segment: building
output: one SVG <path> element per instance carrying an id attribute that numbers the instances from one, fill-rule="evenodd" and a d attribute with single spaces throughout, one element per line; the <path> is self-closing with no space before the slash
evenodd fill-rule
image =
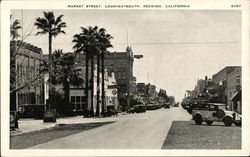
<path id="1" fill-rule="evenodd" d="M 130 104 L 130 101 L 135 93 L 135 80 L 133 77 L 133 65 L 134 59 L 133 52 L 131 48 L 132 47 L 127 47 L 125 52 L 114 52 L 106 53 L 105 56 L 105 67 L 108 71 L 109 73 L 112 72 L 116 75 L 115 76 L 118 88 L 118 96 L 119 102 L 123 109 L 124 108 L 129 108 Z"/>
<path id="2" fill-rule="evenodd" d="M 143 57 L 142 55 L 133 55 L 133 52 L 131 47 L 127 47 L 125 52 L 109 52 L 105 53 L 104 65 L 107 70 L 108 75 L 109 74 L 114 73 L 115 81 L 116 79 L 118 93 L 117 93 L 119 104 L 124 109 L 129 107 L 130 103 L 130 101 L 137 92 L 136 83 L 136 78 L 133 74 L 133 66 L 134 58 L 139 59 Z M 81 66 L 85 66 L 85 54 L 80 54 L 77 56 L 78 62 Z M 96 58 L 94 58 L 94 64 L 96 64 Z"/>
<path id="3" fill-rule="evenodd" d="M 241 93 L 242 79 L 242 75 L 241 68 L 236 68 L 235 70 L 228 74 L 227 79 L 227 91 L 228 93 L 227 102 L 229 109 L 230 110 L 235 111 L 241 114 L 242 112 L 242 106 Z"/>
<path id="4" fill-rule="evenodd" d="M 131 91 L 132 95 L 137 95 L 137 89 L 136 78 L 137 77 L 133 76 L 132 81 Z"/>
<path id="5" fill-rule="evenodd" d="M 11 110 L 15 109 L 19 109 L 19 110 L 25 105 L 45 104 L 44 103 L 44 82 L 43 78 L 40 77 L 40 65 L 42 57 L 43 54 L 42 49 L 30 44 L 23 42 L 20 41 L 16 42 L 11 42 L 11 47 L 19 47 L 17 52 L 15 56 L 15 67 L 16 75 L 15 88 L 20 90 L 11 95 L 10 102 Z"/>
<path id="6" fill-rule="evenodd" d="M 202 79 L 198 79 L 197 82 L 197 86 L 196 84 L 195 89 L 194 93 L 195 91 L 194 95 L 196 96 L 202 94 L 206 92 L 205 89 L 206 91 L 205 87 L 206 89 L 206 81 Z"/>
<path id="7" fill-rule="evenodd" d="M 145 97 L 146 95 L 147 90 L 146 85 L 145 83 L 137 83 L 137 87 L 136 85 L 137 89 L 137 95 L 140 97 Z"/>
<path id="8" fill-rule="evenodd" d="M 90 111 L 92 106 L 91 105 L 91 90 L 89 90 L 88 99 L 88 105 L 86 102 L 85 83 L 84 83 L 83 84 L 78 86 L 70 85 L 70 102 L 72 106 L 74 112 L 78 114 L 83 114 L 83 112 L 87 110 Z M 104 78 L 105 84 L 104 82 L 105 94 L 105 108 L 104 106 L 105 111 L 107 110 L 107 106 L 115 106 L 116 109 L 118 105 L 119 105 L 117 93 L 117 86 L 116 81 L 114 75 L 114 73 L 108 73 L 106 69 L 105 71 Z M 97 77 L 97 65 L 95 65 L 94 72 L 93 101 L 92 99 L 94 112 L 95 114 L 98 108 L 97 105 Z M 81 71 L 82 75 L 84 81 L 85 82 L 86 68 L 85 64 L 80 60 L 79 60 L 77 64 L 77 68 L 82 70 Z M 102 110 L 101 95 L 101 91 L 100 93 L 99 102 L 99 112 L 100 114 Z M 100 81 L 102 76 L 101 75 L 101 70 L 100 73 Z M 100 91 L 102 90 L 101 84 L 100 86 Z M 90 71 L 90 66 L 89 68 L 89 73 Z"/>
<path id="9" fill-rule="evenodd" d="M 236 69 L 241 67 L 239 66 L 227 66 L 212 76 L 212 80 L 214 84 L 214 86 L 218 86 L 217 87 L 221 93 L 219 93 L 221 99 L 221 103 L 223 103 L 227 105 L 228 108 L 227 99 L 228 101 L 228 89 L 227 91 L 228 87 L 227 80 L 229 73 L 230 73 Z"/>
<path id="10" fill-rule="evenodd" d="M 157 94 L 156 87 L 155 85 L 151 85 L 150 82 L 147 86 L 148 90 L 148 96 L 150 100 L 155 100 L 157 98 Z"/>
<path id="11" fill-rule="evenodd" d="M 106 97 L 106 104 L 107 108 L 109 106 L 115 106 L 116 110 L 117 109 L 119 105 L 118 96 L 118 92 L 117 85 L 114 75 L 114 73 L 109 73 L 108 76 L 107 82 Z"/>
<path id="12" fill-rule="evenodd" d="M 158 95 L 157 90 L 156 92 L 156 87 L 155 85 L 151 85 L 149 82 L 148 84 L 142 83 L 137 83 L 137 95 L 142 98 L 143 98 L 143 100 L 147 102 L 148 101 L 152 100 L 152 101 L 157 99 Z"/>

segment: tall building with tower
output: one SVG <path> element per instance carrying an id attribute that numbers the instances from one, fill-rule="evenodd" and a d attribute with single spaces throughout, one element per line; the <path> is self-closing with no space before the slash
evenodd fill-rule
<path id="1" fill-rule="evenodd" d="M 119 104 L 120 107 L 125 109 L 129 107 L 130 105 L 130 101 L 135 94 L 136 96 L 136 89 L 137 91 L 136 84 L 136 78 L 133 74 L 133 67 L 134 59 L 139 59 L 143 57 L 143 55 L 134 55 L 131 47 L 128 46 L 125 52 L 106 52 L 105 55 L 104 63 L 105 68 L 107 71 L 108 75 L 111 75 L 111 73 L 114 73 L 114 75 L 118 92 L 117 93 Z M 78 57 L 79 63 L 77 64 L 85 65 L 85 54 L 79 54 Z M 96 59 L 93 60 L 96 62 Z"/>
<path id="2" fill-rule="evenodd" d="M 133 55 L 133 53 L 132 48 L 128 46 L 125 52 L 110 52 L 105 54 L 105 67 L 108 71 L 108 73 L 114 72 L 118 88 L 118 97 L 120 104 L 120 106 L 125 108 L 130 106 L 130 101 L 132 97 L 136 94 L 136 78 L 133 74 L 133 63 L 135 58 L 139 59 L 143 57 L 142 55 Z"/>

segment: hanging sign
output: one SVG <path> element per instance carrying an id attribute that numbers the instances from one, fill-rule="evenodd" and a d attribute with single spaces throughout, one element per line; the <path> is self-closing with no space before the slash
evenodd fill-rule
<path id="1" fill-rule="evenodd" d="M 112 94 L 115 95 L 117 94 L 117 90 L 112 90 Z"/>

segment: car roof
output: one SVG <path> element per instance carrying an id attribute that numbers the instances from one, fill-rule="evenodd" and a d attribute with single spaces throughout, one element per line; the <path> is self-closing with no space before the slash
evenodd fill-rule
<path id="1" fill-rule="evenodd" d="M 225 106 L 225 104 L 217 103 L 207 103 L 210 105 L 221 106 Z"/>

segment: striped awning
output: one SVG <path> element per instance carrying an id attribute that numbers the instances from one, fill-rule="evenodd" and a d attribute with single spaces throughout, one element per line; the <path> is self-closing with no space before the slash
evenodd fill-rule
<path id="1" fill-rule="evenodd" d="M 233 101 L 234 100 L 239 99 L 241 95 L 241 91 L 237 91 L 232 95 L 233 96 L 229 99 Z"/>

